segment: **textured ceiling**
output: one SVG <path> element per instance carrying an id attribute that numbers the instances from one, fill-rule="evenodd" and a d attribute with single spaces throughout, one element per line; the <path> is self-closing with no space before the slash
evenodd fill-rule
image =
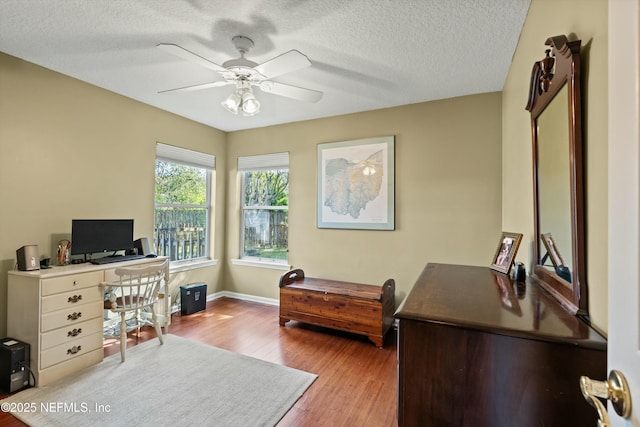
<path id="1" fill-rule="evenodd" d="M 0 5 L 0 51 L 92 84 L 225 131 L 253 128 L 466 95 L 502 90 L 531 0 L 160 0 L 1 0 Z M 254 90 L 262 105 L 261 113 L 253 117 L 234 116 L 219 105 L 233 90 L 233 85 L 197 91 L 161 93 L 157 91 L 221 80 L 218 73 L 171 55 L 155 46 L 160 43 L 176 44 L 218 64 L 240 56 L 230 41 L 235 34 L 252 38 L 256 45 L 246 56 L 259 64 L 294 48 L 308 56 L 312 66 L 274 78 L 278 82 L 323 91 L 323 97 L 318 103 L 306 103 Z"/>

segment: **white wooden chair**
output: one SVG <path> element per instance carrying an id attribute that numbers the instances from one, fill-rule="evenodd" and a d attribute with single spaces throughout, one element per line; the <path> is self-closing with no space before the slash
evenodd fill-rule
<path id="1" fill-rule="evenodd" d="M 163 278 L 168 289 L 169 277 L 169 260 L 165 260 L 163 263 L 139 267 L 117 268 L 114 273 L 120 278 L 115 282 L 102 282 L 107 298 L 104 305 L 105 309 L 110 310 L 115 313 L 120 313 L 120 338 L 121 362 L 125 361 L 127 333 L 128 329 L 126 319 L 128 313 L 135 313 L 135 328 L 139 329 L 142 322 L 140 314 L 141 310 L 146 308 L 151 311 L 153 325 L 162 346 L 163 340 L 161 326 L 156 312 L 155 303 L 160 299 L 158 295 Z"/>

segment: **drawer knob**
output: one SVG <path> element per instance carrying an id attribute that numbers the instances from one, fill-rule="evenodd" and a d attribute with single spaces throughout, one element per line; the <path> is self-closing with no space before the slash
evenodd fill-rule
<path id="1" fill-rule="evenodd" d="M 82 315 L 82 313 L 80 312 L 75 312 L 73 313 L 68 315 L 67 320 L 75 320 L 79 319 Z"/>
<path id="2" fill-rule="evenodd" d="M 67 355 L 72 355 L 77 353 L 82 350 L 80 345 L 77 346 L 75 346 L 67 350 Z"/>
<path id="3" fill-rule="evenodd" d="M 78 283 L 77 280 L 73 280 L 73 284 L 75 287 Z"/>
<path id="4" fill-rule="evenodd" d="M 76 303 L 81 300 L 82 300 L 82 295 L 74 295 L 73 297 L 69 297 L 68 300 L 69 303 Z"/>
<path id="5" fill-rule="evenodd" d="M 68 337 L 75 337 L 82 333 L 82 329 L 80 328 L 76 328 L 78 329 L 75 329 L 68 331 Z"/>

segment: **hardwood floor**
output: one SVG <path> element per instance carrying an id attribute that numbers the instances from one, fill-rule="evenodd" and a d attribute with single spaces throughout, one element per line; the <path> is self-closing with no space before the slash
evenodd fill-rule
<path id="1" fill-rule="evenodd" d="M 228 298 L 221 298 L 208 303 L 205 311 L 182 317 L 179 313 L 173 315 L 169 333 L 268 361 L 317 374 L 318 378 L 279 423 L 278 427 L 323 426 L 355 426 L 380 427 L 397 426 L 396 415 L 397 384 L 396 369 L 396 335 L 394 329 L 386 335 L 384 349 L 378 349 L 364 337 L 314 327 L 291 321 L 281 328 L 278 322 L 278 307 Z M 127 341 L 129 347 L 150 339 L 157 339 L 153 330 L 145 328 L 137 338 L 134 332 Z M 0 426 L 21 426 L 25 425 L 11 415 L 0 413 Z M 105 342 L 105 357 L 119 352 L 119 342 Z"/>

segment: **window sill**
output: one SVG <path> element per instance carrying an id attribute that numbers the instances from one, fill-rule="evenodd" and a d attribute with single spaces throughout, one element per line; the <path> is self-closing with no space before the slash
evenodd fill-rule
<path id="1" fill-rule="evenodd" d="M 170 273 L 174 273 L 212 266 L 216 266 L 218 264 L 218 260 L 208 259 L 201 259 L 203 260 L 185 261 L 175 261 L 172 263 L 170 263 Z"/>
<path id="2" fill-rule="evenodd" d="M 232 259 L 231 262 L 235 265 L 240 265 L 244 266 L 264 268 L 280 270 L 287 271 L 291 269 L 289 264 L 278 263 L 271 261 L 267 261 L 240 259 Z"/>

